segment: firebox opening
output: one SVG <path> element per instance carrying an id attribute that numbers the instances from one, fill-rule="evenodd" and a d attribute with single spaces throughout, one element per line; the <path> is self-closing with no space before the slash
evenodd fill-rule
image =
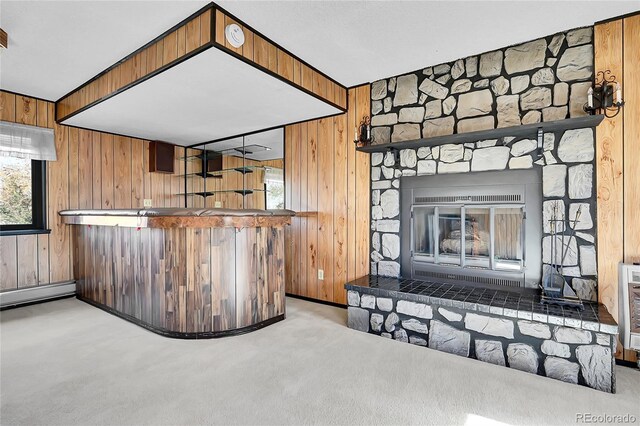
<path id="1" fill-rule="evenodd" d="M 541 239 L 542 235 L 542 204 L 541 175 L 539 169 L 525 170 L 411 177 L 402 178 L 401 225 L 402 240 L 401 259 L 403 276 L 425 280 L 430 278 L 452 282 L 461 282 L 485 286 L 516 287 L 538 287 L 542 273 Z"/>

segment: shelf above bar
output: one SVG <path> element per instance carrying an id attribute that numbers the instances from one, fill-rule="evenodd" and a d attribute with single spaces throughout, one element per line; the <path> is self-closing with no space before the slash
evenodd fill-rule
<path id="1" fill-rule="evenodd" d="M 258 170 L 275 169 L 274 167 L 260 166 L 246 166 L 244 167 L 239 167 L 219 170 L 215 171 L 211 171 L 206 173 L 206 178 L 222 178 L 221 174 L 225 173 L 236 172 L 240 173 L 245 174 L 253 173 L 254 170 Z M 177 175 L 179 177 L 204 177 L 201 171 L 192 173 Z"/>
<path id="2" fill-rule="evenodd" d="M 178 160 L 195 161 L 200 161 L 204 160 L 204 154 L 199 154 L 180 157 L 178 157 Z M 210 160 L 216 157 L 220 157 L 222 155 L 220 154 L 210 154 L 212 155 L 207 155 L 207 160 Z"/>
<path id="3" fill-rule="evenodd" d="M 223 176 L 219 174 L 214 174 L 220 172 L 209 172 L 204 174 L 204 176 L 202 172 L 194 172 L 196 173 L 181 174 L 176 176 L 179 177 L 186 177 L 188 178 L 195 177 L 212 178 L 221 179 L 224 177 Z"/>
<path id="4" fill-rule="evenodd" d="M 265 189 L 245 189 L 247 190 L 239 189 L 231 189 L 227 190 L 198 192 L 181 193 L 177 195 L 182 196 L 200 196 L 205 198 L 211 196 L 222 193 L 236 193 L 243 196 L 252 194 L 256 192 L 265 192 Z"/>
<path id="5" fill-rule="evenodd" d="M 554 121 L 537 123 L 479 131 L 426 138 L 414 140 L 372 145 L 356 148 L 357 151 L 372 153 L 377 152 L 385 152 L 391 149 L 401 149 L 416 148 L 424 146 L 435 146 L 447 144 L 455 144 L 490 139 L 494 139 L 507 136 L 519 137 L 524 136 L 536 137 L 539 128 L 544 132 L 554 132 L 581 128 L 596 127 L 603 119 L 605 115 L 590 115 L 586 116 Z"/>

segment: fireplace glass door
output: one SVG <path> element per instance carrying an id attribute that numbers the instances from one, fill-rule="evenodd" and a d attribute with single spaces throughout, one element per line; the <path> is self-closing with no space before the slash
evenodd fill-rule
<path id="1" fill-rule="evenodd" d="M 434 247 L 434 233 L 436 229 L 435 216 L 435 207 L 419 207 L 414 210 L 414 228 L 412 234 L 414 238 L 414 253 L 418 256 L 433 261 L 435 252 Z"/>
<path id="2" fill-rule="evenodd" d="M 438 207 L 438 224 L 437 247 L 439 248 L 438 263 L 460 265 L 461 263 L 461 252 L 462 248 L 460 235 L 462 216 L 460 207 Z"/>
<path id="3" fill-rule="evenodd" d="M 516 207 L 505 207 L 503 208 L 496 208 L 494 214 L 494 241 L 493 260 L 495 265 L 495 269 L 513 271 L 518 271 L 522 270 L 524 263 L 524 253 L 523 244 L 524 234 L 523 229 L 524 209 Z"/>
<path id="4" fill-rule="evenodd" d="M 430 205 L 430 206 L 413 206 L 413 228 L 412 237 L 413 257 L 417 260 L 439 264 L 507 271 L 522 271 L 524 264 L 524 206 L 486 205 Z"/>
<path id="5" fill-rule="evenodd" d="M 465 266 L 476 267 L 489 268 L 490 264 L 490 250 L 491 240 L 490 236 L 491 216 L 491 209 L 484 207 L 469 207 L 465 209 L 465 246 L 466 258 Z"/>

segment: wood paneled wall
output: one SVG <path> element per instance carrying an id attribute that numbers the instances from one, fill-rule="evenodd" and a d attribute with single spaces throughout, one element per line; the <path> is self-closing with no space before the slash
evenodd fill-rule
<path id="1" fill-rule="evenodd" d="M 151 199 L 154 207 L 182 207 L 185 199 L 175 194 L 183 192 L 184 179 L 176 176 L 182 172 L 184 162 L 177 160 L 183 154 L 184 148 L 176 148 L 176 168 L 177 173 L 170 175 L 149 172 L 149 141 L 135 139 L 59 125 L 54 122 L 54 103 L 0 91 L 0 120 L 54 128 L 57 157 L 57 161 L 47 163 L 47 219 L 51 234 L 11 236 L 0 236 L 0 291 L 66 281 L 74 279 L 72 268 L 73 255 L 69 227 L 63 224 L 57 211 L 70 208 L 108 209 L 127 208 L 143 208 L 144 198 Z"/>
<path id="2" fill-rule="evenodd" d="M 618 318 L 618 266 L 620 262 L 640 262 L 640 179 L 637 174 L 640 169 L 640 151 L 638 143 L 640 138 L 640 38 L 640 14 L 596 25 L 594 30 L 595 56 L 595 71 L 610 70 L 622 85 L 625 104 L 621 113 L 614 118 L 606 119 L 596 128 L 597 142 L 596 148 L 598 236 L 598 272 L 599 300 L 607 307 L 614 318 Z M 622 352 L 622 347 L 619 343 L 616 357 L 631 361 L 635 361 L 635 353 L 631 351 Z"/>
<path id="3" fill-rule="evenodd" d="M 60 121 L 79 110 L 95 102 L 108 97 L 141 79 L 142 79 L 177 60 L 181 60 L 189 56 L 196 50 L 209 44 L 211 40 L 211 9 L 206 9 L 160 39 L 138 50 L 133 56 L 111 67 L 96 78 L 88 82 L 57 102 L 56 107 L 56 120 Z"/>
<path id="4" fill-rule="evenodd" d="M 215 47 L 223 50 L 312 94 L 345 110 L 347 105 L 346 88 L 305 63 L 243 23 L 229 16 L 228 13 L 212 4 L 206 8 L 182 22 L 178 26 L 155 41 L 142 47 L 94 78 L 70 93 L 56 103 L 56 120 L 61 122 L 84 108 L 115 95 L 120 91 L 138 83 L 152 75 L 188 58 L 210 47 Z M 239 48 L 235 48 L 228 43 L 224 34 L 226 24 L 235 23 L 242 27 L 245 35 L 245 44 Z M 215 31 L 214 40 L 211 36 Z"/>
<path id="5" fill-rule="evenodd" d="M 370 114 L 370 91 L 369 84 L 348 90 L 349 108 L 346 114 L 285 127 L 285 207 L 300 213 L 286 230 L 286 244 L 285 248 L 287 293 L 343 304 L 347 303 L 344 283 L 369 274 L 370 178 L 370 154 L 357 152 L 353 143 L 355 128 L 363 117 Z M 324 270 L 324 280 L 318 280 L 318 270 Z"/>

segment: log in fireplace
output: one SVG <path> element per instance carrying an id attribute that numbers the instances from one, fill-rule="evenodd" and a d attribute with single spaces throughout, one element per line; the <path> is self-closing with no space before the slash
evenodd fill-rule
<path id="1" fill-rule="evenodd" d="M 403 177 L 401 187 L 401 264 L 403 276 L 424 280 L 435 279 L 446 282 L 460 282 L 483 286 L 516 287 L 539 287 L 542 274 L 542 182 L 540 170 L 536 169 L 429 176 Z"/>

